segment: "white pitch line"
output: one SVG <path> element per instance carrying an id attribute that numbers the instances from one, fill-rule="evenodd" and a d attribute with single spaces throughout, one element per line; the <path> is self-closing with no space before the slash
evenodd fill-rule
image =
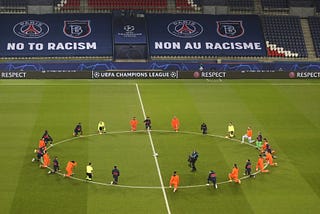
<path id="1" fill-rule="evenodd" d="M 167 213 L 170 214 L 171 214 L 171 212 L 169 204 L 166 193 L 162 177 L 159 164 L 158 161 L 156 154 L 155 156 L 156 152 L 154 146 L 153 141 L 150 130 L 147 130 L 149 138 L 149 141 L 152 149 L 153 155 L 157 170 L 161 186 L 161 187 L 167 210 Z M 139 84 L 136 84 L 136 88 L 140 103 L 144 118 L 146 118 L 146 115 L 144 107 L 141 96 L 140 91 L 138 85 Z"/>
<path id="2" fill-rule="evenodd" d="M 98 185 L 114 187 L 133 189 L 160 189 L 164 188 L 167 189 L 170 187 L 158 186 L 141 186 L 119 185 L 113 185 L 106 183 L 94 181 L 87 181 L 87 180 L 75 177 L 68 177 L 71 179 L 83 182 L 86 182 Z M 60 144 L 74 140 L 81 138 L 82 137 L 74 137 L 66 139 L 59 141 L 50 146 L 47 150 L 51 149 L 51 148 Z M 208 185 L 204 184 L 199 184 L 197 185 L 179 186 L 180 189 L 196 188 L 201 187 L 205 187 Z M 129 133 L 133 133 L 130 131 L 112 131 L 114 132 L 109 132 L 102 134 L 104 135 Z M 204 135 L 202 133 L 189 131 L 179 131 L 180 134 L 202 135 Z M 164 133 L 175 133 L 176 135 L 176 132 L 169 130 L 153 130 L 153 132 Z M 218 135 L 211 134 L 207 134 L 207 136 L 221 138 L 221 139 L 225 139 L 225 137 Z M 84 135 L 82 136 L 83 138 L 95 136 L 99 135 L 101 134 L 96 133 L 94 134 Z M 229 183 L 231 183 L 229 180 L 225 181 L 217 182 L 218 185 Z M 232 139 L 228 138 L 228 140 L 236 142 L 241 143 L 241 141 L 236 139 Z M 238 179 L 242 180 L 250 178 L 248 177 L 250 176 L 245 176 Z M 247 143 L 243 143 L 251 147 L 255 147 L 254 145 Z M 252 174 L 252 175 L 256 175 L 260 173 L 260 169 L 258 171 Z M 57 172 L 56 174 L 63 176 L 65 175 L 63 173 Z M 138 130 L 135 132 L 145 132 L 145 130 Z M 265 164 L 264 169 L 267 168 L 268 164 Z M 52 171 L 53 171 L 53 169 L 49 167 L 46 167 Z"/>

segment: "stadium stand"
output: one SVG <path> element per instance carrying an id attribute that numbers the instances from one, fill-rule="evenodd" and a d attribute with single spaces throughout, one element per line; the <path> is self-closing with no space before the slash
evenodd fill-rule
<path id="1" fill-rule="evenodd" d="M 122 0 L 88 0 L 88 5 L 89 9 L 98 10 L 144 10 L 156 12 L 163 11 L 167 9 L 167 0 L 136 0 L 132 1 Z"/>
<path id="2" fill-rule="evenodd" d="M 316 17 L 312 16 L 313 17 L 309 17 L 309 25 L 314 46 L 317 58 L 318 57 L 320 57 L 320 36 L 319 38 L 320 32 L 320 17 Z"/>
<path id="3" fill-rule="evenodd" d="M 57 11 L 67 11 L 71 12 L 75 11 L 75 12 L 80 10 L 80 0 L 55 0 L 54 3 L 56 12 Z"/>
<path id="4" fill-rule="evenodd" d="M 290 0 L 289 3 L 290 6 L 297 7 L 313 7 L 314 3 L 314 0 Z"/>
<path id="5" fill-rule="evenodd" d="M 261 3 L 263 10 L 289 10 L 289 5 L 288 0 L 261 0 Z"/>
<path id="6" fill-rule="evenodd" d="M 316 13 L 320 13 L 320 1 L 318 0 L 316 0 L 315 3 Z"/>
<path id="7" fill-rule="evenodd" d="M 275 57 L 281 57 L 298 58 L 296 57 L 302 58 L 307 57 L 307 50 L 305 44 L 304 37 L 299 17 L 295 16 L 261 16 L 262 25 L 264 34 L 266 41 L 268 52 L 268 56 Z"/>
<path id="8" fill-rule="evenodd" d="M 220 5 L 218 6 L 223 6 L 227 5 L 227 1 L 229 0 L 201 0 L 201 4 L 203 5 L 210 6 L 216 6 Z"/>
<path id="9" fill-rule="evenodd" d="M 252 0 L 240 0 L 242 1 L 236 0 L 228 0 L 228 4 L 230 8 L 230 10 L 234 10 L 247 11 L 253 11 L 254 9 L 254 1 Z"/>
<path id="10" fill-rule="evenodd" d="M 26 13 L 27 11 L 28 0 L 0 0 L 0 12 L 3 13 Z"/>
<path id="11" fill-rule="evenodd" d="M 201 4 L 200 0 L 175 0 L 176 8 L 176 10 L 181 11 L 187 11 L 185 12 L 194 11 L 200 11 L 201 9 Z"/>

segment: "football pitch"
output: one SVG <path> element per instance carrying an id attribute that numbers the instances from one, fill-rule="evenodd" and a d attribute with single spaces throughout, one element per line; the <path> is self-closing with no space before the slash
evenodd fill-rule
<path id="1" fill-rule="evenodd" d="M 189 213 L 320 213 L 320 171 L 319 167 L 320 135 L 320 80 L 123 80 L 0 80 L 1 123 L 0 147 L 1 151 L 0 198 L 1 213 L 75 213 L 79 214 L 122 213 L 182 214 Z M 260 173 L 251 179 L 243 177 L 245 161 L 250 158 L 254 169 L 258 158 L 258 152 L 252 145 L 239 142 L 249 125 L 253 128 L 254 139 L 260 130 L 276 152 L 278 167 L 268 166 L 270 173 Z M 48 174 L 48 169 L 39 169 L 39 162 L 30 162 L 35 156 L 34 151 L 44 130 L 48 130 L 54 141 L 53 145 L 48 151 L 52 163 L 53 157 L 57 156 L 60 164 L 61 174 Z M 242 181 L 240 185 L 233 182 L 228 182 L 228 176 L 234 163 L 238 164 Z M 188 156 L 195 148 L 199 153 L 196 172 L 191 172 L 187 160 Z M 174 170 L 180 177 L 180 187 L 176 193 L 169 186 L 169 180 Z M 64 178 L 66 163 L 71 160 L 77 161 L 73 178 Z M 214 170 L 217 175 L 218 189 L 206 185 L 209 170 Z M 111 185 L 112 178 L 111 171 L 115 164 L 120 169 L 119 185 Z M 226 139 L 227 126 L 230 121 L 234 123 L 236 136 L 234 140 Z M 86 165 L 91 161 L 94 171 L 92 182 L 85 182 Z M 84 133 L 82 137 L 72 137 L 74 126 L 81 121 Z M 170 123 L 173 116 L 177 116 L 181 123 L 179 132 L 173 132 Z M 137 132 L 131 132 L 129 121 L 134 115 L 139 121 Z M 107 133 L 101 135 L 97 134 L 97 125 L 100 120 L 105 121 Z M 152 122 L 152 132 L 145 131 L 143 121 L 148 115 Z M 208 127 L 208 135 L 203 135 L 200 130 L 200 126 L 204 121 Z"/>

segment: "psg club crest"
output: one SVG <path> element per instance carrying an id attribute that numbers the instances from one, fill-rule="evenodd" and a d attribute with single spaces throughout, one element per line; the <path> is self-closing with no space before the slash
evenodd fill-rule
<path id="1" fill-rule="evenodd" d="M 68 20 L 70 21 L 64 21 L 64 26 L 63 31 L 66 36 L 73 38 L 82 38 L 88 36 L 91 32 L 90 20 L 72 20 L 74 21 Z"/>
<path id="2" fill-rule="evenodd" d="M 244 33 L 244 29 L 242 23 L 242 21 L 217 21 L 217 32 L 220 36 L 233 39 L 233 38 L 237 38 L 242 36 Z"/>
<path id="3" fill-rule="evenodd" d="M 40 38 L 48 34 L 49 30 L 49 26 L 45 23 L 35 20 L 26 20 L 16 24 L 13 28 L 13 32 L 18 36 L 24 38 Z"/>
<path id="4" fill-rule="evenodd" d="M 177 20 L 168 24 L 167 29 L 169 33 L 177 37 L 182 38 L 191 38 L 195 37 L 199 35 L 203 32 L 203 27 L 198 23 L 194 21 L 190 20 Z"/>

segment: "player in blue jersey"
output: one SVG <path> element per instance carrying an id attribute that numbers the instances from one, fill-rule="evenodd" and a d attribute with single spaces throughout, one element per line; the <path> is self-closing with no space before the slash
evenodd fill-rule
<path id="1" fill-rule="evenodd" d="M 251 171 L 252 167 L 250 159 L 249 158 L 246 162 L 245 167 L 245 171 L 244 175 L 248 175 L 247 176 L 255 178 L 255 175 L 251 174 Z"/>
<path id="2" fill-rule="evenodd" d="M 82 127 L 81 123 L 79 122 L 76 126 L 74 130 L 73 136 L 81 136 L 83 134 Z"/>
<path id="3" fill-rule="evenodd" d="M 218 187 L 216 181 L 216 173 L 212 170 L 210 171 L 209 172 L 207 180 L 207 184 L 209 187 L 210 183 L 211 181 L 213 185 L 213 187 L 217 189 Z"/>
<path id="4" fill-rule="evenodd" d="M 118 177 L 120 176 L 120 172 L 118 168 L 116 167 L 118 166 L 114 166 L 113 171 L 112 169 L 113 182 L 112 180 L 111 184 L 118 184 Z"/>
<path id="5" fill-rule="evenodd" d="M 45 130 L 43 135 L 42 138 L 45 142 L 46 146 L 49 142 L 51 146 L 53 142 L 53 139 L 49 134 L 47 130 Z"/>
<path id="6" fill-rule="evenodd" d="M 150 117 L 147 117 L 144 121 L 146 131 L 147 130 L 151 130 L 151 121 Z"/>
<path id="7" fill-rule="evenodd" d="M 204 123 L 202 123 L 200 128 L 203 134 L 207 134 L 207 125 Z"/>

